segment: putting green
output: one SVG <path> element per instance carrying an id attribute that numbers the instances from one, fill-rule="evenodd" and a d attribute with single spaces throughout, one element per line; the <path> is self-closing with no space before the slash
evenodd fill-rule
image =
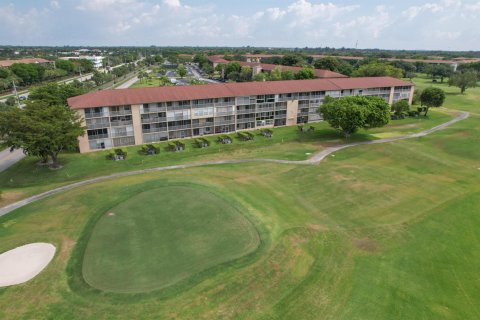
<path id="1" fill-rule="evenodd" d="M 215 194 L 202 190 L 198 187 L 173 186 L 156 189 L 143 192 L 116 206 L 104 214 L 94 227 L 85 252 L 83 264 L 83 276 L 88 284 L 100 290 L 121 293 L 136 293 L 162 289 L 212 267 L 243 256 L 255 250 L 259 244 L 259 235 L 254 226 L 233 206 Z"/>

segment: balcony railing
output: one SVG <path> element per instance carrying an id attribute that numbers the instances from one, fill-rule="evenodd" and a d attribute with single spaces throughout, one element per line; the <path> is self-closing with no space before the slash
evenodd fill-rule
<path id="1" fill-rule="evenodd" d="M 243 118 L 241 119 L 237 119 L 237 124 L 240 123 L 255 122 L 256 120 L 256 118 Z"/>
<path id="2" fill-rule="evenodd" d="M 257 108 L 256 112 L 258 113 L 261 112 L 267 112 L 274 111 L 274 107 L 268 107 L 264 108 Z"/>
<path id="3" fill-rule="evenodd" d="M 252 113 L 253 114 L 255 113 L 255 109 L 250 109 L 246 110 L 237 110 L 236 114 L 248 114 Z"/>
<path id="4" fill-rule="evenodd" d="M 176 130 L 191 129 L 191 125 L 178 125 L 176 126 L 170 126 L 169 125 L 168 130 Z"/>
<path id="5" fill-rule="evenodd" d="M 143 108 L 143 113 L 141 114 L 155 113 L 162 112 L 166 112 L 167 108 L 168 107 L 150 107 L 148 108 Z"/>
<path id="6" fill-rule="evenodd" d="M 111 121 L 111 125 L 112 127 L 115 126 L 121 126 L 132 125 L 133 121 L 131 120 L 127 120 L 125 121 Z"/>
<path id="7" fill-rule="evenodd" d="M 220 125 L 228 125 L 235 124 L 235 120 L 229 120 L 227 121 L 215 121 L 215 126 Z"/>
<path id="8" fill-rule="evenodd" d="M 118 137 L 127 137 L 134 136 L 133 132 L 128 132 L 124 131 L 126 132 L 113 132 L 111 133 L 111 137 L 115 138 Z"/>
<path id="9" fill-rule="evenodd" d="M 165 117 L 158 117 L 154 118 L 147 118 L 141 119 L 141 123 L 144 124 L 154 123 L 165 122 L 167 121 L 167 118 Z"/>
<path id="10" fill-rule="evenodd" d="M 212 122 L 205 122 L 201 123 L 196 123 L 192 124 L 192 128 L 209 127 L 211 127 L 215 124 Z"/>
<path id="11" fill-rule="evenodd" d="M 218 116 L 224 116 L 233 115 L 236 113 L 233 111 L 229 111 L 225 112 L 216 112 L 215 115 Z"/>
<path id="12" fill-rule="evenodd" d="M 167 131 L 167 127 L 161 127 L 157 128 L 143 129 L 142 128 L 142 133 L 152 133 L 161 132 L 165 132 Z"/>
<path id="13" fill-rule="evenodd" d="M 87 129 L 97 129 L 106 128 L 110 126 L 110 124 L 108 123 L 96 123 L 92 124 L 87 124 Z"/>
<path id="14" fill-rule="evenodd" d="M 109 137 L 108 134 L 99 134 L 97 135 L 90 135 L 88 136 L 88 140 L 92 140 L 101 139 L 107 138 Z"/>
<path id="15" fill-rule="evenodd" d="M 132 114 L 131 110 L 125 110 L 123 111 L 110 111 L 110 116 L 117 116 L 130 115 Z"/>
<path id="16" fill-rule="evenodd" d="M 100 117 L 108 117 L 108 113 L 102 112 L 97 112 L 93 113 L 85 113 L 85 117 L 86 119 Z"/>

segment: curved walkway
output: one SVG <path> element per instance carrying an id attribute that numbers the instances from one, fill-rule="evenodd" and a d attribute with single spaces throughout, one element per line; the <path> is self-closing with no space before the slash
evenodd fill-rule
<path id="1" fill-rule="evenodd" d="M 24 206 L 28 204 L 58 193 L 76 188 L 78 187 L 116 178 L 146 173 L 195 167 L 224 164 L 248 163 L 255 162 L 264 162 L 288 164 L 313 165 L 320 163 L 327 156 L 339 150 L 360 145 L 376 144 L 396 141 L 411 138 L 422 137 L 445 128 L 457 122 L 465 119 L 469 117 L 469 112 L 460 112 L 457 117 L 449 121 L 418 133 L 410 134 L 396 137 L 344 144 L 325 148 L 308 159 L 299 161 L 289 160 L 267 159 L 249 159 L 212 161 L 200 163 L 196 163 L 152 168 L 118 173 L 85 180 L 60 187 L 38 194 L 6 206 L 0 209 L 0 217 L 16 209 Z"/>

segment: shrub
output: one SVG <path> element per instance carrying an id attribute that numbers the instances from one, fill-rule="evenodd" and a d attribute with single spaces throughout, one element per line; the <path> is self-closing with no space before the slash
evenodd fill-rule
<path id="1" fill-rule="evenodd" d="M 233 142 L 231 138 L 227 135 L 221 135 L 223 136 L 219 136 L 217 139 L 218 142 L 224 144 L 231 144 Z"/>
<path id="2" fill-rule="evenodd" d="M 242 141 L 252 141 L 254 139 L 254 135 L 252 133 L 248 132 L 239 132 L 237 135 L 238 138 Z"/>
<path id="3" fill-rule="evenodd" d="M 127 151 L 122 149 L 116 149 L 112 152 L 110 152 L 106 155 L 106 159 L 109 160 L 114 160 L 116 161 L 121 160 L 125 160 L 127 157 Z"/>
<path id="4" fill-rule="evenodd" d="M 198 148 L 205 148 L 209 146 L 210 144 L 210 143 L 207 139 L 203 138 L 197 138 L 196 140 L 195 138 L 193 145 Z"/>
<path id="5" fill-rule="evenodd" d="M 173 152 L 177 152 L 185 150 L 185 144 L 179 141 L 173 141 L 175 142 L 170 142 L 167 147 L 168 150 Z"/>
<path id="6" fill-rule="evenodd" d="M 151 144 L 147 144 L 146 146 L 142 146 L 141 149 L 140 151 L 139 149 L 139 154 L 144 155 L 152 155 L 159 154 L 160 152 L 160 148 L 155 146 Z"/>

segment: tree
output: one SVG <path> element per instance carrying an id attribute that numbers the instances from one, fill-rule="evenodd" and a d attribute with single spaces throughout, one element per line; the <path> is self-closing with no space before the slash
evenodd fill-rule
<path id="1" fill-rule="evenodd" d="M 327 97 L 319 110 L 323 117 L 333 128 L 341 129 L 346 139 L 360 128 L 367 129 L 377 127 L 381 127 L 389 123 L 390 117 L 390 107 L 386 101 L 380 97 L 366 96 L 351 96 L 335 99 Z"/>
<path id="2" fill-rule="evenodd" d="M 240 73 L 241 69 L 241 65 L 237 62 L 231 62 L 227 64 L 225 68 L 225 74 L 227 74 L 227 75 L 233 72 Z"/>
<path id="3" fill-rule="evenodd" d="M 43 77 L 45 70 L 43 66 L 34 64 L 14 63 L 9 69 L 20 79 L 22 84 L 26 85 L 41 81 Z"/>
<path id="4" fill-rule="evenodd" d="M 282 80 L 282 73 L 281 68 L 280 66 L 276 66 L 270 73 L 269 76 L 269 80 L 271 81 L 275 81 Z"/>
<path id="5" fill-rule="evenodd" d="M 443 83 L 445 77 L 450 77 L 451 73 L 452 75 L 453 70 L 451 66 L 446 64 L 438 64 L 433 67 L 433 75 L 436 76 L 440 77 L 441 82 Z"/>
<path id="6" fill-rule="evenodd" d="M 430 107 L 439 107 L 443 105 L 445 98 L 445 93 L 442 89 L 435 87 L 430 87 L 423 90 L 423 91 L 420 96 L 420 101 L 423 108 L 424 106 L 425 114 L 423 115 L 427 116 L 428 111 Z"/>
<path id="7" fill-rule="evenodd" d="M 85 131 L 80 116 L 75 112 L 62 105 L 29 104 L 23 109 L 16 108 L 0 113 L 0 135 L 4 137 L 5 143 L 12 149 L 23 149 L 27 155 L 41 157 L 43 162 L 47 163 L 49 158 L 51 159 L 51 168 L 59 168 L 58 155 L 61 151 L 68 150 L 74 150 L 77 146 L 77 137 L 83 135 Z"/>
<path id="8" fill-rule="evenodd" d="M 187 71 L 184 65 L 179 65 L 177 69 L 177 73 L 182 79 L 187 73 Z"/>
<path id="9" fill-rule="evenodd" d="M 227 74 L 227 79 L 234 82 L 238 80 L 240 75 L 239 72 L 235 71 L 231 71 L 231 72 Z"/>
<path id="10" fill-rule="evenodd" d="M 1 68 L 0 69 L 0 78 L 5 79 L 10 76 L 10 74 L 8 70 L 9 69 Z"/>
<path id="11" fill-rule="evenodd" d="M 467 71 L 462 73 L 460 72 L 454 73 L 449 79 L 449 85 L 452 85 L 457 87 L 460 88 L 462 95 L 466 90 L 468 88 L 472 88 L 477 86 L 478 77 L 477 73 L 476 73 L 472 71 Z"/>
<path id="12" fill-rule="evenodd" d="M 67 84 L 50 83 L 46 85 L 30 89 L 29 98 L 28 96 L 27 104 L 41 104 L 50 106 L 55 105 L 59 105 L 66 106 L 68 98 L 86 93 L 90 89 L 85 85 L 75 80 L 74 82 Z"/>
<path id="13" fill-rule="evenodd" d="M 320 69 L 328 70 L 341 73 L 342 74 L 349 75 L 352 73 L 353 69 L 351 65 L 349 63 L 332 56 L 327 56 L 329 57 L 323 57 L 314 61 L 314 67 Z"/>
<path id="14" fill-rule="evenodd" d="M 302 55 L 296 54 L 285 54 L 281 59 L 281 63 L 282 65 L 291 66 L 301 66 L 305 63 L 305 59 Z"/>
<path id="15" fill-rule="evenodd" d="M 403 99 L 392 104 L 391 109 L 395 114 L 395 115 L 400 116 L 409 111 L 410 107 L 410 106 L 407 100 L 403 100 Z"/>
<path id="16" fill-rule="evenodd" d="M 242 81 L 251 81 L 252 77 L 252 68 L 248 67 L 249 66 L 245 66 L 241 68 L 241 73 L 240 71 L 239 79 Z"/>
<path id="17" fill-rule="evenodd" d="M 262 72 L 255 74 L 252 79 L 254 80 L 252 81 L 261 82 L 266 81 L 266 77 L 265 73 Z"/>
<path id="18" fill-rule="evenodd" d="M 372 62 L 367 64 L 361 65 L 357 70 L 353 71 L 352 76 L 357 77 L 369 77 L 388 76 L 398 78 L 403 78 L 403 69 L 396 68 L 391 65 L 387 63 L 376 62 Z"/>
<path id="19" fill-rule="evenodd" d="M 281 76 L 282 80 L 293 80 L 295 77 L 294 73 L 290 70 L 284 70 L 286 71 L 282 71 Z"/>
<path id="20" fill-rule="evenodd" d="M 303 68 L 296 74 L 295 75 L 295 79 L 313 79 L 315 78 L 315 74 L 312 68 Z"/>
<path id="21" fill-rule="evenodd" d="M 55 61 L 55 64 L 56 68 L 64 70 L 68 73 L 70 74 L 74 72 L 75 68 L 75 64 L 72 61 L 68 60 L 61 60 L 59 59 Z"/>

